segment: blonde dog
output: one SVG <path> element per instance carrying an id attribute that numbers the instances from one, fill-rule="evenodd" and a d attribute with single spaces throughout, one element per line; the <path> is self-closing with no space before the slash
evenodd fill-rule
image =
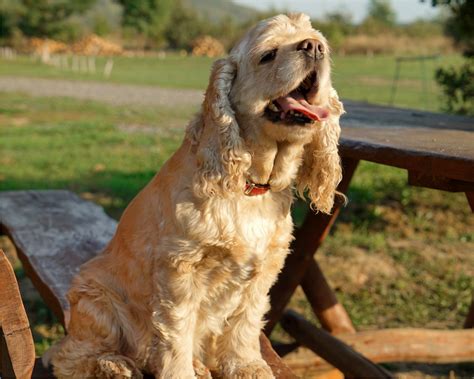
<path id="1" fill-rule="evenodd" d="M 139 378 L 146 371 L 158 378 L 179 379 L 210 377 L 209 367 L 224 378 L 273 378 L 272 372 L 260 353 L 259 338 L 264 316 L 269 307 L 268 292 L 283 265 L 292 237 L 292 223 L 290 212 L 293 186 L 299 195 L 307 194 L 314 209 L 330 213 L 341 174 L 337 145 L 340 131 L 339 120 L 343 107 L 331 85 L 329 49 L 324 36 L 312 28 L 309 17 L 303 14 L 277 16 L 260 22 L 233 48 L 228 57 L 215 62 L 201 111 L 188 126 L 182 145 L 150 183 L 141 191 L 124 212 L 115 235 L 103 253 L 85 264 L 73 282 L 68 297 L 72 309 L 68 334 L 52 351 L 53 372 L 60 378 L 112 377 Z"/>

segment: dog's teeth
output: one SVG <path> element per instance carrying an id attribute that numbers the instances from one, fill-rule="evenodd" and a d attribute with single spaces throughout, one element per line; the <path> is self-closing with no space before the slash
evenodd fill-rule
<path id="1" fill-rule="evenodd" d="M 290 115 L 294 115 L 295 112 L 292 110 L 290 110 L 289 113 Z"/>
<path id="2" fill-rule="evenodd" d="M 269 103 L 271 104 L 267 107 L 271 110 L 277 112 L 278 110 L 278 109 L 274 103 Z"/>

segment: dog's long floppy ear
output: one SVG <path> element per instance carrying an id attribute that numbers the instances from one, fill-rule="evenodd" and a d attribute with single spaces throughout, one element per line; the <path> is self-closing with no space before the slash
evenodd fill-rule
<path id="1" fill-rule="evenodd" d="M 342 172 L 338 150 L 338 143 L 340 132 L 339 118 L 344 111 L 343 105 L 339 100 L 336 90 L 329 86 L 328 97 L 328 107 L 330 111 L 330 116 L 328 120 L 322 123 L 311 142 L 305 147 L 303 163 L 300 167 L 298 174 L 296 187 L 298 195 L 303 197 L 306 192 L 311 201 L 311 207 L 316 210 L 329 214 L 333 206 L 337 186 L 342 178 Z"/>
<path id="2" fill-rule="evenodd" d="M 229 95 L 232 88 L 233 81 L 237 73 L 237 64 L 228 58 L 218 60 L 214 64 L 202 108 L 202 114 L 198 116 L 188 128 L 188 135 L 195 147 L 198 163 L 198 169 L 194 178 L 194 191 L 197 195 L 206 197 L 217 194 L 225 196 L 230 193 L 238 191 L 243 191 L 245 184 L 244 174 L 250 166 L 250 154 L 245 150 L 245 146 L 239 132 L 239 127 L 229 99 Z"/>

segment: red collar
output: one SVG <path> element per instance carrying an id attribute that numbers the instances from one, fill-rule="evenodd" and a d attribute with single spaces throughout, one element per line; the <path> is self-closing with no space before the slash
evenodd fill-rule
<path id="1" fill-rule="evenodd" d="M 245 185 L 244 194 L 248 196 L 253 196 L 262 195 L 269 191 L 270 190 L 270 186 L 267 182 L 267 184 L 257 184 L 247 180 Z"/>

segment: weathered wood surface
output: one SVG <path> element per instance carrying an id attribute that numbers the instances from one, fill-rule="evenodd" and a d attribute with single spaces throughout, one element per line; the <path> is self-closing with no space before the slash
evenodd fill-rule
<path id="1" fill-rule="evenodd" d="M 32 280 L 35 286 L 61 322 L 67 327 L 69 305 L 66 297 L 72 278 L 79 270 L 80 265 L 97 255 L 111 239 L 116 229 L 116 221 L 107 216 L 101 207 L 82 199 L 68 191 L 15 191 L 13 192 L 0 192 L 0 227 L 11 239 L 25 268 L 26 273 Z M 267 338 L 261 334 L 262 351 L 277 379 L 291 379 L 296 378 L 273 350 Z M 36 366 L 34 377 L 47 377 L 51 373 Z M 14 277 L 6 279 L 7 283 L 17 283 Z M 0 270 L 0 280 L 4 277 Z M 33 361 L 34 365 L 34 347 L 33 349 Z M 3 302 L 0 310 L 4 309 Z"/>
<path id="2" fill-rule="evenodd" d="M 63 318 L 69 307 L 66 296 L 72 277 L 78 272 L 80 265 L 93 257 L 102 250 L 114 234 L 116 227 L 116 222 L 105 214 L 101 207 L 90 202 L 81 199 L 76 195 L 68 191 L 14 191 L 0 193 L 0 228 L 10 237 L 18 252 L 19 257 L 28 275 L 48 305 L 63 324 L 65 320 Z"/>
<path id="3" fill-rule="evenodd" d="M 6 378 L 10 374 L 14 374 L 17 379 L 30 379 L 35 360 L 35 351 L 31 332 L 28 319 L 22 301 L 18 286 L 13 269 L 4 252 L 0 248 L 0 342 L 2 377 Z"/>
<path id="4" fill-rule="evenodd" d="M 425 175 L 430 175 L 455 179 L 463 181 L 474 182 L 474 118 L 388 107 L 350 101 L 344 101 L 347 114 L 341 118 L 342 135 L 340 141 L 340 151 L 342 156 L 360 160 L 365 160 L 421 172 Z"/>
<path id="5" fill-rule="evenodd" d="M 470 362 L 474 361 L 474 330 L 434 330 L 405 328 L 403 329 L 391 329 L 364 331 L 353 334 L 346 334 L 335 336 L 340 340 L 374 362 L 399 362 L 403 361 L 412 362 L 444 364 L 442 363 Z M 288 365 L 296 371 L 305 367 L 328 369 L 330 365 L 322 358 L 304 351 L 299 353 L 298 359 L 288 359 Z M 319 336 L 315 343 L 321 343 Z"/>
<path id="6" fill-rule="evenodd" d="M 304 346 L 308 348 L 345 374 L 346 377 L 355 378 L 393 378 L 392 374 L 383 368 L 375 364 L 346 344 L 327 332 L 314 326 L 300 315 L 290 310 L 285 312 L 280 322 L 284 330 Z"/>

